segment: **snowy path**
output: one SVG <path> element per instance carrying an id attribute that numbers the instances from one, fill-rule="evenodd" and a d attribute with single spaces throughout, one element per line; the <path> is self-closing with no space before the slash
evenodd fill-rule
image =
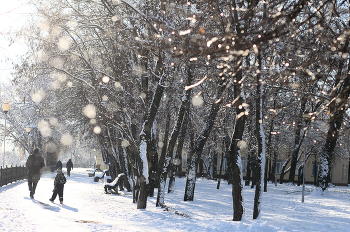
<path id="1" fill-rule="evenodd" d="M 59 204 L 58 196 L 53 204 L 48 200 L 51 196 L 53 187 L 53 183 L 55 174 L 44 174 L 38 184 L 34 200 L 30 199 L 27 184 L 25 180 L 2 187 L 0 194 L 1 198 L 0 211 L 0 215 L 3 219 L 0 223 L 0 231 L 87 231 L 112 230 L 112 228 L 122 231 L 155 231 L 154 228 L 148 228 L 147 224 L 140 222 L 124 221 L 126 208 L 136 206 L 130 203 L 130 197 L 118 197 L 117 195 L 103 194 L 103 184 L 93 182 L 91 176 L 89 179 L 86 169 L 74 169 L 67 181 L 64 192 L 64 205 Z M 122 215 L 108 215 L 108 207 L 112 207 L 111 201 L 119 206 L 114 210 Z M 37 202 L 38 201 L 47 204 L 45 205 Z M 103 209 L 107 209 L 105 213 Z"/>
<path id="2" fill-rule="evenodd" d="M 120 192 L 121 195 L 103 194 L 103 182 L 93 182 L 93 178 L 88 176 L 88 169 L 74 169 L 67 181 L 64 192 L 64 205 L 58 204 L 58 198 L 54 204 L 47 200 L 51 197 L 55 173 L 44 174 L 39 182 L 35 195 L 35 199 L 49 205 L 45 206 L 29 198 L 29 193 L 26 179 L 0 188 L 0 231 L 14 232 L 29 231 L 49 232 L 64 231 L 140 231 L 144 232 L 173 231 L 235 231 L 239 232 L 254 231 L 262 232 L 285 231 L 315 231 L 326 232 L 333 231 L 342 232 L 349 231 L 350 213 L 350 187 L 337 187 L 331 188 L 322 196 L 314 190 L 313 186 L 306 186 L 307 193 L 304 203 L 301 203 L 301 187 L 288 184 L 276 186 L 269 184 L 267 193 L 263 193 L 261 217 L 257 220 L 252 219 L 253 209 L 254 189 L 245 186 L 243 194 L 245 201 L 245 216 L 242 222 L 232 222 L 232 203 L 231 186 L 223 181 L 219 190 L 215 188 L 218 182 L 201 178 L 197 179 L 195 197 L 194 202 L 184 202 L 183 198 L 185 182 L 185 178 L 177 179 L 175 193 L 165 195 L 165 203 L 172 211 L 170 212 L 155 206 L 156 197 L 148 197 L 147 210 L 136 210 L 136 204 L 132 204 L 132 194 L 127 192 Z M 189 217 L 183 217 L 174 212 L 185 214 Z"/>

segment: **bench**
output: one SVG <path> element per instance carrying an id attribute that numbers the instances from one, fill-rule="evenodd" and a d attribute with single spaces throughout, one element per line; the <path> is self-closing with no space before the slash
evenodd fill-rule
<path id="1" fill-rule="evenodd" d="M 90 172 L 89 171 L 88 176 L 91 177 L 95 176 L 95 174 L 98 169 L 96 168 L 92 171 L 94 172 Z"/>
<path id="2" fill-rule="evenodd" d="M 118 187 L 119 181 L 122 176 L 124 176 L 124 173 L 119 174 L 112 182 L 110 182 L 108 181 L 112 179 L 111 178 L 110 176 L 106 176 L 107 182 L 104 183 L 104 191 L 106 194 L 110 192 L 107 190 L 110 190 L 112 194 L 113 193 L 118 194 Z"/>
<path id="3" fill-rule="evenodd" d="M 94 178 L 94 182 L 98 182 L 100 179 L 104 178 L 104 177 L 107 173 L 107 177 L 109 175 L 108 172 L 108 170 L 106 170 L 102 171 L 102 173 L 100 175 L 96 175 Z"/>

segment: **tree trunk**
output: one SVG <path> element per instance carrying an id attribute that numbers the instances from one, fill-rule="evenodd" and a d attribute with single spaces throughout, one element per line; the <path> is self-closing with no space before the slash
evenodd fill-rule
<path id="1" fill-rule="evenodd" d="M 147 189 L 146 178 L 142 175 L 140 178 L 140 191 L 137 203 L 137 209 L 146 209 L 147 203 Z"/>
<path id="2" fill-rule="evenodd" d="M 189 90 L 186 90 L 184 98 L 182 100 L 178 115 L 178 117 L 169 141 L 168 146 L 167 154 L 162 171 L 162 174 L 160 175 L 160 179 L 158 191 L 157 201 L 156 205 L 159 206 L 163 206 L 164 202 L 164 194 L 167 175 L 169 166 L 172 161 L 173 155 L 173 151 L 175 147 L 176 141 L 180 131 L 184 116 L 188 109 L 190 104 L 191 89 L 187 89 Z M 188 67 L 187 74 L 187 86 L 191 85 L 192 76 L 190 67 Z"/>
<path id="3" fill-rule="evenodd" d="M 277 135 L 277 136 L 274 148 L 273 155 L 274 153 L 273 158 L 273 160 L 271 168 L 271 173 L 272 181 L 273 183 L 277 183 L 277 177 L 276 179 L 277 172 L 276 174 L 277 160 L 277 156 L 276 147 L 278 143 L 278 136 L 280 135 Z"/>
<path id="4" fill-rule="evenodd" d="M 272 148 L 272 140 L 273 126 L 274 120 L 272 119 L 270 123 L 269 135 L 268 138 L 267 149 L 267 153 L 269 154 L 267 158 L 266 159 L 265 165 L 264 180 L 264 192 L 267 192 L 267 185 L 268 177 L 270 178 L 270 175 L 268 176 L 268 173 L 270 173 L 269 164 L 271 164 L 271 160 Z M 271 166 L 270 167 L 271 169 Z"/>
<path id="5" fill-rule="evenodd" d="M 160 101 L 163 95 L 164 87 L 161 82 L 163 81 L 160 79 L 151 103 L 149 111 L 145 120 L 143 126 L 142 130 L 140 134 L 140 145 L 139 149 L 140 155 L 139 153 L 141 163 L 139 168 L 141 177 L 140 178 L 140 193 L 137 205 L 137 209 L 146 209 L 147 197 L 148 168 L 147 151 L 147 146 L 148 142 L 151 138 L 151 129 L 160 104 Z M 158 73 L 162 72 L 162 67 L 157 65 L 157 69 Z M 162 63 L 162 60 L 160 56 L 158 62 Z"/>
<path id="6" fill-rule="evenodd" d="M 170 127 L 171 111 L 169 110 L 167 115 L 163 143 L 163 147 L 162 147 L 160 159 L 158 163 L 158 179 L 158 192 L 156 206 L 163 206 L 164 204 L 164 198 L 163 196 L 159 196 L 160 194 L 164 194 L 164 190 L 161 190 L 161 188 L 165 188 L 163 187 L 165 186 L 160 184 L 161 181 L 160 180 L 162 172 L 163 167 L 165 162 L 167 147 L 167 143 L 169 135 Z"/>
<path id="7" fill-rule="evenodd" d="M 218 157 L 218 153 L 216 149 L 214 151 L 212 166 L 212 176 L 215 181 L 217 177 L 217 167 Z"/>
<path id="8" fill-rule="evenodd" d="M 250 184 L 251 177 L 252 173 L 252 155 L 250 151 L 248 151 L 247 160 L 247 169 L 246 173 L 245 186 L 249 186 Z"/>
<path id="9" fill-rule="evenodd" d="M 201 158 L 201 154 L 204 146 L 210 134 L 210 132 L 214 124 L 215 119 L 218 112 L 222 103 L 222 99 L 221 98 L 225 88 L 226 84 L 222 83 L 219 88 L 217 97 L 215 101 L 212 105 L 209 115 L 202 130 L 200 134 L 196 139 L 195 144 L 192 148 L 190 152 L 191 159 L 190 163 L 187 168 L 187 176 L 185 192 L 184 197 L 184 201 L 193 201 L 196 178 L 196 173 L 199 160 Z"/>
<path id="10" fill-rule="evenodd" d="M 317 186 L 317 174 L 318 176 L 317 169 L 317 158 L 315 153 L 314 168 L 314 185 Z M 349 165 L 348 167 L 350 167 L 350 165 Z M 350 161 L 349 163 L 350 164 Z M 350 169 L 349 170 L 350 172 Z"/>
<path id="11" fill-rule="evenodd" d="M 285 171 L 286 167 L 291 159 L 290 155 L 285 161 L 282 166 L 281 168 L 280 179 L 280 184 L 283 184 L 284 180 L 284 175 L 289 171 Z"/>
<path id="12" fill-rule="evenodd" d="M 350 94 L 350 62 L 348 65 L 346 76 L 343 82 L 340 82 L 340 78 L 344 64 L 346 63 L 344 59 L 340 62 L 336 78 L 335 86 L 331 95 L 332 100 L 329 105 L 330 114 L 329 127 L 327 135 L 325 144 L 320 159 L 318 178 L 318 186 L 323 191 L 327 189 L 330 181 L 331 165 L 334 149 L 335 148 L 341 127 L 345 112 L 347 109 L 346 105 Z M 347 38 L 343 48 L 343 52 L 347 51 L 349 43 L 349 38 Z M 348 23 L 350 25 L 350 19 Z"/>
<path id="13" fill-rule="evenodd" d="M 303 119 L 303 115 L 305 111 L 307 99 L 304 96 L 301 101 L 301 105 L 298 117 L 297 118 L 297 124 L 295 132 L 294 149 L 292 154 L 290 171 L 289 174 L 289 182 L 294 183 L 297 160 L 301 145 L 301 135 L 300 135 L 303 125 L 302 127 Z"/>
<path id="14" fill-rule="evenodd" d="M 131 184 L 129 180 L 130 180 L 130 171 L 128 163 L 127 155 L 127 151 L 126 148 L 123 147 L 121 153 L 122 151 L 122 155 L 121 159 L 123 159 L 124 168 L 123 169 L 123 173 L 126 174 L 122 177 L 123 179 L 123 183 L 128 192 L 130 192 L 132 191 Z"/>
<path id="15" fill-rule="evenodd" d="M 184 143 L 186 135 L 189 119 L 189 113 L 190 111 L 189 108 L 184 117 L 184 120 L 182 125 L 180 134 L 178 140 L 177 148 L 175 157 L 181 161 L 181 163 L 174 168 L 175 174 L 176 175 L 180 177 L 182 176 L 182 159 L 183 161 L 182 152 Z"/>
<path id="16" fill-rule="evenodd" d="M 265 161 L 265 138 L 262 123 L 263 118 L 262 115 L 262 87 L 260 79 L 262 79 L 261 74 L 257 74 L 257 90 L 256 113 L 256 136 L 258 143 L 258 149 L 256 167 L 256 187 L 254 200 L 254 204 L 253 219 L 257 219 L 260 213 L 261 201 L 260 203 L 262 193 L 261 189 L 263 182 L 263 177 L 264 179 L 263 173 Z M 259 66 L 259 70 L 261 70 L 261 56 L 259 51 L 258 58 Z"/>
<path id="17" fill-rule="evenodd" d="M 242 139 L 244 130 L 246 115 L 245 116 L 246 109 L 243 105 L 245 97 L 243 92 L 241 83 L 242 75 L 242 68 L 236 73 L 236 81 L 234 81 L 234 98 L 238 99 L 235 104 L 236 106 L 236 117 L 233 136 L 232 135 L 231 145 L 228 153 L 228 157 L 230 160 L 232 176 L 232 186 L 233 208 L 233 221 L 241 221 L 244 213 L 244 204 L 242 195 L 243 187 L 242 183 L 243 179 L 242 169 L 241 171 L 242 163 L 241 158 L 242 148 L 246 149 L 247 146 L 243 143 Z"/>
<path id="18" fill-rule="evenodd" d="M 130 152 L 131 156 L 130 158 L 132 177 L 132 185 L 133 199 L 133 203 L 136 203 L 138 198 L 138 194 L 137 192 L 139 188 L 138 183 L 136 180 L 136 177 L 139 176 L 138 170 L 138 166 L 140 162 L 138 161 L 139 157 L 138 154 L 137 147 L 133 145 L 131 145 L 130 148 Z M 136 134 L 136 125 L 133 123 L 131 123 L 131 132 L 134 140 L 136 140 L 137 135 Z"/>
<path id="19" fill-rule="evenodd" d="M 158 160 L 158 142 L 156 130 L 156 121 L 155 121 L 152 128 L 151 133 L 151 137 L 147 145 L 147 154 L 150 166 L 149 169 L 149 183 L 147 189 L 148 187 L 148 196 L 153 197 L 154 195 L 154 189 L 158 186 L 156 181 L 157 177 L 156 176 Z"/>

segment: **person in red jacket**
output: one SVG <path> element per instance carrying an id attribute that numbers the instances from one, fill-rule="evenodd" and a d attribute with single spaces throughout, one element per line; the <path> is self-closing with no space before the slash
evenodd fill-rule
<path id="1" fill-rule="evenodd" d="M 42 157 L 38 148 L 35 148 L 33 152 L 28 158 L 26 162 L 26 168 L 28 169 L 28 173 L 27 176 L 29 189 L 31 198 L 34 198 L 35 191 L 38 183 L 40 179 L 41 171 L 41 170 L 45 165 L 43 157 Z"/>

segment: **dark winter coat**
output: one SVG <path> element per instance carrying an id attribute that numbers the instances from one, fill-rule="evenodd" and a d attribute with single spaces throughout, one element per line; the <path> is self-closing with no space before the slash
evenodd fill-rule
<path id="1" fill-rule="evenodd" d="M 58 162 L 56 164 L 56 169 L 61 168 L 62 170 L 62 163 L 59 159 Z"/>
<path id="2" fill-rule="evenodd" d="M 66 179 L 64 175 L 64 173 L 60 172 L 62 173 L 57 173 L 57 174 L 54 181 L 54 186 L 56 187 L 58 185 L 64 185 L 66 183 Z"/>
<path id="3" fill-rule="evenodd" d="M 73 164 L 70 158 L 66 165 L 67 171 L 70 171 L 72 169 L 73 171 Z"/>
<path id="4" fill-rule="evenodd" d="M 41 170 L 45 165 L 44 160 L 39 151 L 39 149 L 35 149 L 32 154 L 32 155 L 29 156 L 26 162 L 26 167 L 28 170 L 27 179 L 28 177 L 28 182 L 32 182 L 36 183 L 40 180 L 40 176 Z"/>

